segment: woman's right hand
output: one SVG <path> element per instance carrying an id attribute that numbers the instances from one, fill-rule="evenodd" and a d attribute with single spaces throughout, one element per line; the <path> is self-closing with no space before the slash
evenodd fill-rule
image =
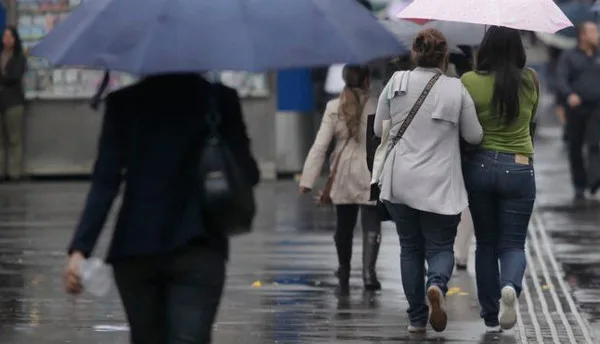
<path id="1" fill-rule="evenodd" d="M 302 194 L 306 194 L 311 192 L 311 189 L 306 187 L 300 186 L 299 189 L 299 193 Z"/>
<path id="2" fill-rule="evenodd" d="M 66 265 L 63 278 L 64 282 L 65 289 L 67 293 L 76 295 L 81 293 L 83 291 L 83 287 L 81 281 L 80 271 L 81 263 L 86 259 L 82 252 L 74 251 L 69 257 Z"/>

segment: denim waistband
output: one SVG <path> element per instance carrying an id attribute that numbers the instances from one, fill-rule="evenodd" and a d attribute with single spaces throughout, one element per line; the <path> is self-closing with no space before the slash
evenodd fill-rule
<path id="1" fill-rule="evenodd" d="M 515 156 L 519 155 L 523 157 L 528 158 L 529 164 L 533 164 L 533 158 L 528 157 L 524 154 L 512 153 L 507 153 L 490 150 L 483 149 L 479 149 L 474 152 L 474 156 L 483 157 L 499 162 L 506 163 L 515 163 L 516 160 Z"/>

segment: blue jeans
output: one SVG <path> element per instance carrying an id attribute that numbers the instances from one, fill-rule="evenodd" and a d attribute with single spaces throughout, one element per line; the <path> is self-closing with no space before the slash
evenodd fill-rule
<path id="1" fill-rule="evenodd" d="M 479 150 L 464 157 L 463 162 L 463 172 L 468 193 L 477 244 L 476 255 L 476 277 L 479 301 L 482 309 L 481 316 L 487 326 L 497 326 L 501 288 L 508 286 L 514 287 L 519 296 L 526 266 L 525 245 L 528 227 L 536 195 L 534 168 L 531 159 L 518 158 L 514 155 L 485 150 Z"/>
<path id="2" fill-rule="evenodd" d="M 427 324 L 429 311 L 425 299 L 426 289 L 433 285 L 438 286 L 445 295 L 448 289 L 447 285 L 452 275 L 454 264 L 454 255 L 453 248 L 458 226 L 460 219 L 460 215 L 441 215 L 417 210 L 404 205 L 385 202 L 387 208 L 396 225 L 401 247 L 401 273 L 404 292 L 409 304 L 408 314 L 412 326 L 423 326 Z M 427 283 L 425 283 L 425 260 L 427 260 L 428 267 L 427 274 Z"/>

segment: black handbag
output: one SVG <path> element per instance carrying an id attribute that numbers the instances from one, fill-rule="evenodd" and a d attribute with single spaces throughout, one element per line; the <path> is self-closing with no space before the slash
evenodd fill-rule
<path id="1" fill-rule="evenodd" d="M 256 207 L 253 187 L 245 176 L 235 155 L 228 146 L 226 141 L 220 134 L 218 130 L 222 117 L 218 107 L 218 85 L 213 84 L 206 120 L 208 128 L 208 135 L 199 160 L 199 171 L 201 195 L 201 205 L 205 223 L 211 231 L 218 231 L 227 236 L 249 233 L 252 229 L 252 225 L 256 212 Z"/>
<path id="2" fill-rule="evenodd" d="M 381 143 L 381 139 L 374 134 L 374 122 L 375 114 L 373 114 L 368 116 L 367 123 L 367 142 L 366 146 L 367 164 L 368 169 L 371 174 L 373 173 L 373 168 L 374 158 L 376 154 L 377 149 Z M 380 194 L 380 190 L 378 184 L 370 184 L 370 194 L 369 201 L 375 201 L 380 221 L 391 221 L 392 219 L 384 204 L 379 199 Z"/>

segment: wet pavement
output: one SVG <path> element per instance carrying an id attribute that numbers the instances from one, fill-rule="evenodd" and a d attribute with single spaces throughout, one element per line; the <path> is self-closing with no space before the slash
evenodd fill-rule
<path id="1" fill-rule="evenodd" d="M 570 296 L 544 279 L 541 262 L 548 261 L 543 250 L 530 247 L 530 264 L 539 274 L 527 274 L 527 287 L 521 301 L 521 320 L 514 330 L 501 335 L 484 335 L 484 327 L 479 319 L 472 261 L 469 271 L 455 273 L 448 298 L 450 324 L 444 334 L 429 333 L 425 336 L 409 336 L 407 332 L 406 302 L 400 281 L 397 236 L 392 226 L 386 224 L 378 269 L 384 288 L 379 294 L 362 293 L 360 274 L 360 234 L 356 234 L 351 297 L 338 299 L 334 294 L 336 257 L 331 238 L 334 224 L 331 209 L 315 208 L 310 197 L 297 196 L 293 181 L 262 184 L 259 190 L 260 211 L 254 234 L 234 239 L 226 293 L 215 330 L 215 343 L 246 343 L 413 343 L 436 342 L 471 343 L 531 343 L 535 342 L 574 343 L 585 343 L 585 335 L 577 323 L 577 313 L 569 309 Z M 118 298 L 114 292 L 106 298 L 97 299 L 88 295 L 77 297 L 66 296 L 62 290 L 60 274 L 65 259 L 64 248 L 75 224 L 87 189 L 87 183 L 35 183 L 0 186 L 0 341 L 7 343 L 127 343 L 127 328 Z M 103 254 L 110 231 L 107 227 L 97 254 Z M 553 302 L 554 293 L 559 303 Z M 112 226 L 113 217 L 106 227 Z M 556 277 L 552 272 L 548 280 Z"/>
<path id="2" fill-rule="evenodd" d="M 536 156 L 536 167 L 539 200 L 532 224 L 527 248 L 528 270 L 520 303 L 520 320 L 515 329 L 500 335 L 485 335 L 483 323 L 479 320 L 472 258 L 467 272 L 455 272 L 448 297 L 449 323 L 446 333 L 411 337 L 407 332 L 406 302 L 400 280 L 398 238 L 392 225 L 386 223 L 378 268 L 384 290 L 376 294 L 362 293 L 360 273 L 360 228 L 356 233 L 353 264 L 352 292 L 350 298 L 338 298 L 334 294 L 336 257 L 332 241 L 334 218 L 331 209 L 317 208 L 309 197 L 298 196 L 292 181 L 262 184 L 258 191 L 259 213 L 254 234 L 233 240 L 227 287 L 216 326 L 214 342 L 219 344 L 314 343 L 419 343 L 427 342 L 478 343 L 597 343 L 588 330 L 588 322 L 600 329 L 600 263 L 598 226 L 600 218 L 600 208 L 592 202 L 586 209 L 574 209 L 570 204 L 571 194 L 563 151 L 556 126 L 548 110 L 548 100 L 545 99 Z M 50 182 L 0 185 L 0 342 L 13 344 L 48 343 L 127 343 L 128 335 L 125 319 L 116 292 L 100 299 L 86 295 L 71 297 L 62 293 L 61 272 L 65 259 L 65 247 L 77 220 L 88 185 L 84 182 Z M 114 213 L 107 225 L 96 255 L 103 255 L 114 219 Z"/>
<path id="3" fill-rule="evenodd" d="M 563 271 L 567 282 L 572 289 L 574 298 L 590 323 L 597 338 L 600 338 L 600 250 L 600 200 L 598 196 L 590 198 L 586 205 L 577 205 L 573 203 L 573 191 L 571 185 L 567 159 L 566 149 L 560 137 L 562 133 L 560 127 L 550 123 L 541 129 L 536 150 L 536 165 L 538 196 L 537 208 L 539 216 L 538 223 L 551 239 L 553 252 Z"/>

